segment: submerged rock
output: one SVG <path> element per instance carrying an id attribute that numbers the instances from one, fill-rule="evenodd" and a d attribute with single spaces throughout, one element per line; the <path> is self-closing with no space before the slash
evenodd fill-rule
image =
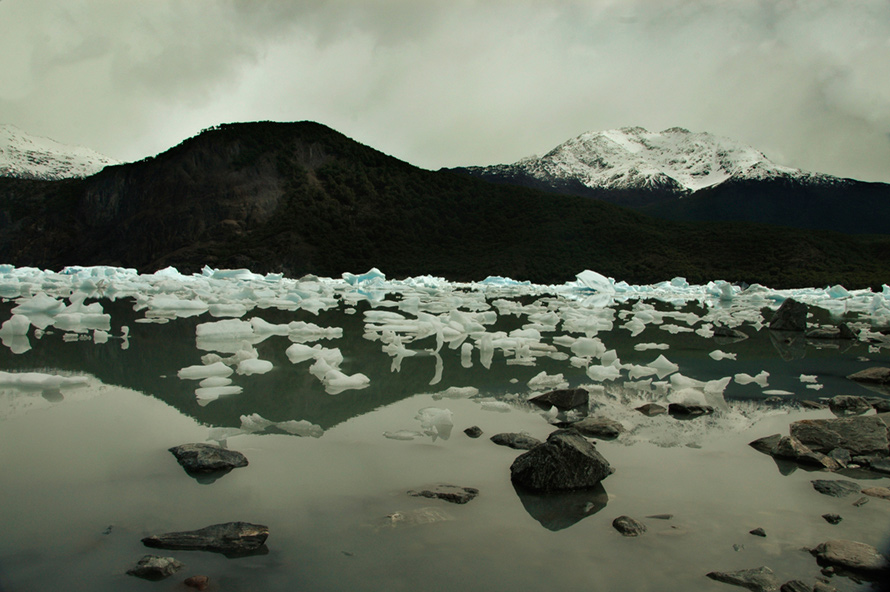
<path id="1" fill-rule="evenodd" d="M 613 439 L 618 437 L 625 429 L 622 424 L 614 420 L 604 417 L 589 417 L 573 423 L 568 426 L 586 436 L 604 439 Z"/>
<path id="2" fill-rule="evenodd" d="M 594 487 L 615 471 L 589 441 L 573 430 L 558 430 L 550 434 L 546 442 L 519 456 L 511 465 L 511 478 L 514 483 L 534 491 L 559 491 Z"/>
<path id="3" fill-rule="evenodd" d="M 840 515 L 832 513 L 822 514 L 822 518 L 826 520 L 829 524 L 835 525 L 839 524 L 843 519 Z"/>
<path id="4" fill-rule="evenodd" d="M 813 592 L 813 588 L 804 582 L 800 580 L 791 580 L 781 585 L 780 592 Z"/>
<path id="5" fill-rule="evenodd" d="M 695 417 L 712 414 L 714 413 L 714 408 L 707 405 L 672 403 L 669 406 L 668 410 L 671 415 L 678 416 L 686 418 Z"/>
<path id="6" fill-rule="evenodd" d="M 636 410 L 649 417 L 667 413 L 668 409 L 661 405 L 653 403 L 648 403 L 636 408 Z"/>
<path id="7" fill-rule="evenodd" d="M 384 517 L 379 525 L 379 528 L 400 528 L 431 524 L 439 522 L 450 521 L 454 520 L 454 517 L 438 508 L 425 507 L 417 509 L 405 511 L 397 511 Z"/>
<path id="8" fill-rule="evenodd" d="M 802 332 L 807 330 L 807 319 L 808 308 L 806 304 L 797 301 L 792 298 L 787 298 L 780 307 L 774 314 L 769 325 L 769 329 L 779 331 L 787 331 Z"/>
<path id="9" fill-rule="evenodd" d="M 718 343 L 731 343 L 741 341 L 748 338 L 747 334 L 737 329 L 720 324 L 715 324 L 713 328 L 713 336 Z"/>
<path id="10" fill-rule="evenodd" d="M 148 547 L 177 550 L 197 550 L 217 552 L 229 555 L 251 554 L 261 549 L 269 535 L 269 530 L 267 526 L 241 522 L 230 522 L 209 526 L 198 530 L 190 531 L 174 532 L 158 535 L 153 535 L 142 539 L 143 544 Z"/>
<path id="11" fill-rule="evenodd" d="M 136 565 L 127 571 L 127 574 L 149 580 L 157 581 L 166 578 L 180 570 L 184 565 L 172 557 L 163 557 L 152 555 L 146 555 L 138 561 Z"/>
<path id="12" fill-rule="evenodd" d="M 635 519 L 625 515 L 623 515 L 613 520 L 612 525 L 614 528 L 624 536 L 631 537 L 636 537 L 646 532 L 647 528 L 644 524 Z"/>
<path id="13" fill-rule="evenodd" d="M 856 382 L 882 384 L 890 384 L 890 368 L 884 367 L 872 367 L 847 376 L 847 378 Z"/>
<path id="14" fill-rule="evenodd" d="M 522 450 L 530 450 L 543 443 L 541 441 L 524 433 L 499 433 L 489 439 L 496 444 Z"/>
<path id="15" fill-rule="evenodd" d="M 230 471 L 235 468 L 247 466 L 248 462 L 245 456 L 239 452 L 222 448 L 216 445 L 204 443 L 193 443 L 177 446 L 169 449 L 183 468 L 190 474 L 199 474 Z"/>
<path id="16" fill-rule="evenodd" d="M 825 495 L 836 497 L 844 497 L 861 492 L 861 487 L 855 482 L 844 480 L 813 480 L 811 482 L 815 490 Z"/>
<path id="17" fill-rule="evenodd" d="M 846 540 L 830 540 L 820 544 L 810 551 L 821 565 L 836 566 L 856 572 L 862 572 L 870 574 L 879 574 L 890 569 L 890 561 L 874 547 L 864 543 Z"/>
<path id="18" fill-rule="evenodd" d="M 766 533 L 764 529 L 760 527 L 759 527 L 749 531 L 749 535 L 750 534 L 761 537 L 767 537 Z"/>
<path id="19" fill-rule="evenodd" d="M 871 410 L 872 406 L 868 400 L 861 396 L 847 395 L 839 395 L 829 399 L 828 404 L 830 409 L 834 414 L 839 416 L 854 415 L 860 415 Z"/>
<path id="20" fill-rule="evenodd" d="M 574 389 L 562 389 L 554 390 L 532 398 L 529 401 L 548 409 L 553 406 L 562 411 L 565 411 L 583 406 L 589 404 L 589 392 L 585 389 L 579 387 Z"/>
<path id="21" fill-rule="evenodd" d="M 464 504 L 472 500 L 479 494 L 479 490 L 474 488 L 457 486 L 446 484 L 440 484 L 433 488 L 416 491 L 414 490 L 408 491 L 408 494 L 417 497 L 422 497 L 438 499 L 452 503 L 460 504 Z"/>
<path id="22" fill-rule="evenodd" d="M 201 591 L 206 590 L 209 585 L 209 576 L 199 575 L 197 576 L 192 576 L 188 578 L 183 582 L 185 586 L 196 589 Z"/>
<path id="23" fill-rule="evenodd" d="M 730 572 L 710 572 L 706 576 L 717 581 L 747 588 L 756 592 L 774 592 L 779 590 L 780 584 L 774 573 L 770 568 L 764 566 L 758 568 L 741 570 Z"/>
<path id="24" fill-rule="evenodd" d="M 861 493 L 869 496 L 887 500 L 890 500 L 890 488 L 878 486 L 861 489 Z"/>
<path id="25" fill-rule="evenodd" d="M 464 430 L 464 432 L 468 437 L 473 438 L 477 438 L 481 436 L 483 432 L 478 426 L 472 426 Z"/>

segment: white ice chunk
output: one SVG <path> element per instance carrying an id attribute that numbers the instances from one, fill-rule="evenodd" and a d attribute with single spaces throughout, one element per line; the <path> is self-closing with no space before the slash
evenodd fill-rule
<path id="1" fill-rule="evenodd" d="M 322 436 L 324 431 L 320 426 L 311 423 L 306 420 L 288 420 L 290 421 L 279 422 L 273 425 L 277 428 L 292 434 L 301 436 L 318 438 Z"/>
<path id="2" fill-rule="evenodd" d="M 600 358 L 606 351 L 605 344 L 598 338 L 591 338 L 583 337 L 577 339 L 570 347 L 571 351 L 578 357 Z"/>
<path id="3" fill-rule="evenodd" d="M 816 383 L 819 376 L 815 375 L 809 375 L 801 374 L 799 377 L 800 382 L 805 383 Z"/>
<path id="4" fill-rule="evenodd" d="M 475 387 L 449 387 L 443 391 L 432 394 L 432 398 L 436 400 L 441 399 L 458 399 L 476 397 L 479 393 L 479 389 Z"/>
<path id="5" fill-rule="evenodd" d="M 240 394 L 242 390 L 241 386 L 231 386 L 203 387 L 196 389 L 195 394 L 199 404 L 204 405 L 215 400 L 221 396 L 227 396 Z"/>
<path id="6" fill-rule="evenodd" d="M 530 379 L 527 385 L 533 390 L 548 390 L 566 388 L 569 384 L 564 378 L 563 374 L 561 373 L 554 375 L 548 375 L 545 370 Z"/>
<path id="7" fill-rule="evenodd" d="M 311 359 L 315 359 L 319 354 L 322 348 L 319 344 L 311 347 L 300 343 L 295 343 L 287 348 L 285 353 L 290 361 L 295 364 Z"/>
<path id="8" fill-rule="evenodd" d="M 720 350 L 713 350 L 708 356 L 717 361 L 727 359 L 732 360 L 736 360 L 738 354 L 734 353 L 727 353 Z"/>
<path id="9" fill-rule="evenodd" d="M 230 385 L 232 382 L 230 378 L 219 376 L 211 376 L 200 381 L 198 386 L 205 388 L 213 387 L 226 386 Z"/>
<path id="10" fill-rule="evenodd" d="M 669 361 L 664 355 L 660 355 L 654 361 L 648 364 L 649 367 L 654 368 L 659 379 L 661 379 L 679 370 L 678 365 Z"/>
<path id="11" fill-rule="evenodd" d="M 183 368 L 176 374 L 180 379 L 198 380 L 214 376 L 229 377 L 234 371 L 222 362 L 218 362 L 208 365 L 194 365 Z"/>
<path id="12" fill-rule="evenodd" d="M 635 351 L 658 350 L 669 350 L 669 344 L 663 343 L 639 343 L 634 346 Z"/>
<path id="13" fill-rule="evenodd" d="M 599 292 L 608 293 L 612 293 L 616 292 L 611 279 L 591 270 L 585 270 L 576 275 L 577 280 L 585 287 Z"/>
<path id="14" fill-rule="evenodd" d="M 415 418 L 421 421 L 421 426 L 428 435 L 432 436 L 434 441 L 438 436 L 446 440 L 450 437 L 453 426 L 453 414 L 449 409 L 445 409 L 434 407 L 427 407 L 420 410 Z"/>
<path id="15" fill-rule="evenodd" d="M 504 413 L 509 412 L 513 409 L 509 404 L 503 401 L 491 400 L 481 402 L 481 409 L 488 411 L 492 411 Z"/>
<path id="16" fill-rule="evenodd" d="M 617 367 L 612 365 L 606 366 L 601 366 L 593 365 L 587 368 L 587 374 L 593 381 L 601 381 L 614 380 L 620 377 L 620 369 Z"/>
<path id="17" fill-rule="evenodd" d="M 265 431 L 270 426 L 274 425 L 274 422 L 264 418 L 256 413 L 240 416 L 241 424 L 241 430 L 245 432 L 253 433 Z"/>
<path id="18" fill-rule="evenodd" d="M 240 375 L 264 374 L 272 370 L 273 366 L 272 362 L 266 360 L 254 359 L 244 359 L 237 365 L 237 373 Z"/>
<path id="19" fill-rule="evenodd" d="M 397 430 L 399 431 L 392 432 L 388 431 L 383 433 L 383 436 L 389 439 L 406 441 L 413 440 L 418 437 L 422 437 L 425 435 L 420 432 L 408 430 Z"/>
<path id="20" fill-rule="evenodd" d="M 744 385 L 748 384 L 755 383 L 765 389 L 768 385 L 769 372 L 765 371 L 765 370 L 754 376 L 744 373 L 739 373 L 734 376 L 735 380 L 738 384 Z"/>
<path id="21" fill-rule="evenodd" d="M 346 390 L 359 390 L 368 387 L 370 383 L 370 379 L 363 374 L 359 373 L 351 375 L 347 375 L 338 370 L 330 370 L 324 375 L 323 382 L 327 393 L 333 395 L 338 394 Z"/>
<path id="22" fill-rule="evenodd" d="M 85 386 L 89 380 L 87 376 L 64 376 L 33 372 L 12 373 L 8 372 L 0 371 L 0 388 L 9 388 L 24 391 L 38 391 Z"/>
<path id="23" fill-rule="evenodd" d="M 22 336 L 27 335 L 31 325 L 31 323 L 27 316 L 23 314 L 14 314 L 0 326 L 0 336 L 8 337 L 17 336 Z"/>

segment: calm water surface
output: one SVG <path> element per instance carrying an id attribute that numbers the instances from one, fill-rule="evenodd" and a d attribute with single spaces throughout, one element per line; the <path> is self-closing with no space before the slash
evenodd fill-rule
<path id="1" fill-rule="evenodd" d="M 850 538 L 889 548 L 890 502 L 878 499 L 854 508 L 854 498 L 828 498 L 812 490 L 811 479 L 836 477 L 778 463 L 746 446 L 753 439 L 782 432 L 796 419 L 833 417 L 827 410 L 804 411 L 792 401 L 844 394 L 875 395 L 843 377 L 873 365 L 890 365 L 889 351 L 858 342 L 841 344 L 789 343 L 743 325 L 751 339 L 725 344 L 688 332 L 673 335 L 652 325 L 636 336 L 618 328 L 597 335 L 624 363 L 647 364 L 663 353 L 687 376 L 704 382 L 742 373 L 770 372 L 768 388 L 731 381 L 716 415 L 681 421 L 665 416 L 646 418 L 632 408 L 661 396 L 626 385 L 626 377 L 598 384 L 565 360 L 540 357 L 534 366 L 508 364 L 500 350 L 487 370 L 473 351 L 471 368 L 462 364 L 460 349 L 441 348 L 439 354 L 405 358 L 395 373 L 379 342 L 364 338 L 366 302 L 349 315 L 342 306 L 313 315 L 305 311 L 255 310 L 245 315 L 280 324 L 298 320 L 344 329 L 342 338 L 317 342 L 341 350 L 345 374 L 365 373 L 369 387 L 330 395 L 308 371 L 309 362 L 292 364 L 284 352 L 292 342 L 285 336 L 270 336 L 252 347 L 274 366 L 267 374 L 231 377 L 244 392 L 208 402 L 195 398 L 196 382 L 177 378 L 180 368 L 203 363 L 195 337 L 197 324 L 220 320 L 205 314 L 164 324 L 139 322 L 131 299 L 101 302 L 112 319 L 108 343 L 66 340 L 64 331 L 51 329 L 22 354 L 0 347 L 0 370 L 89 377 L 83 387 L 44 391 L 7 387 L 0 390 L 0 525 L 0 590 L 183 590 L 182 580 L 191 575 L 208 574 L 215 590 L 500 590 L 581 589 L 597 591 L 730 590 L 729 586 L 706 579 L 705 572 L 770 566 L 782 582 L 797 578 L 812 584 L 820 574 L 814 559 L 802 549 L 832 538 Z M 591 413 L 612 416 L 629 429 L 621 438 L 596 445 L 616 470 L 596 491 L 538 497 L 512 487 L 508 467 L 520 452 L 492 444 L 487 437 L 500 432 L 526 432 L 543 440 L 553 429 L 541 410 L 526 403 L 530 380 L 543 371 L 562 375 L 568 385 L 593 385 Z M 268 553 L 234 559 L 211 553 L 162 550 L 187 566 L 163 582 L 146 582 L 124 574 L 148 550 L 139 542 L 143 536 L 236 520 L 269 525 Z M 251 464 L 207 484 L 186 476 L 167 449 L 180 443 L 218 441 L 247 455 Z M 480 496 L 464 506 L 408 496 L 406 491 L 445 482 L 480 489 Z M 276 427 L 251 432 L 252 413 L 272 423 L 302 420 L 317 426 L 316 437 L 292 435 Z M 429 435 L 417 413 L 429 407 L 451 411 L 454 428 Z M 638 538 L 621 537 L 610 523 L 623 513 L 642 520 L 650 530 Z M 501 315 L 489 331 L 512 331 L 529 321 L 522 316 Z M 392 514 L 426 515 L 431 507 L 438 522 L 393 524 Z M 848 475 L 864 486 L 890 485 L 889 478 L 863 473 Z M 839 590 L 867 590 L 870 586 L 837 576 L 831 582 Z M 448 387 L 474 387 L 478 394 L 442 398 Z M 635 343 L 668 343 L 668 350 L 635 351 Z M 737 360 L 715 361 L 707 355 L 716 349 L 737 354 Z M 821 390 L 807 389 L 799 375 L 817 375 Z M 782 403 L 770 403 L 764 390 L 786 390 Z M 473 424 L 485 431 L 477 441 L 462 433 Z M 820 517 L 831 511 L 844 521 L 833 527 Z M 383 437 L 402 430 L 415 434 L 409 441 Z M 768 531 L 765 539 L 747 533 L 758 526 Z M 14 303 L 5 302 L 0 317 L 6 320 Z M 415 347 L 436 347 L 432 337 Z M 127 343 L 117 338 L 129 327 Z M 670 520 L 647 517 L 671 513 Z"/>

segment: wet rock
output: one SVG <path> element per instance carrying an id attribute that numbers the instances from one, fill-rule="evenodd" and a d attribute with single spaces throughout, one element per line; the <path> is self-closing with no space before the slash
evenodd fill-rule
<path id="1" fill-rule="evenodd" d="M 875 487 L 865 488 L 861 490 L 861 493 L 871 497 L 874 497 L 887 500 L 890 500 L 890 488 L 877 486 Z"/>
<path id="2" fill-rule="evenodd" d="M 235 556 L 251 554 L 261 550 L 269 534 L 269 530 L 267 526 L 241 522 L 231 522 L 209 526 L 195 531 L 174 532 L 158 535 L 153 535 L 142 539 L 143 544 L 149 547 L 166 549 L 197 550 L 217 552 Z"/>
<path id="3" fill-rule="evenodd" d="M 765 530 L 759 527 L 749 531 L 749 535 L 750 534 L 761 537 L 765 537 L 767 536 Z"/>
<path id="4" fill-rule="evenodd" d="M 804 582 L 800 580 L 792 580 L 783 584 L 780 588 L 780 592 L 812 592 L 812 588 Z"/>
<path id="5" fill-rule="evenodd" d="M 811 482 L 815 490 L 825 495 L 836 497 L 845 497 L 853 494 L 857 494 L 861 492 L 861 487 L 855 482 L 844 480 L 813 480 Z"/>
<path id="6" fill-rule="evenodd" d="M 813 592 L 837 592 L 836 588 L 824 582 L 818 581 L 814 585 Z"/>
<path id="7" fill-rule="evenodd" d="M 456 486 L 445 484 L 440 484 L 433 488 L 416 491 L 408 491 L 408 494 L 417 497 L 422 497 L 438 499 L 452 503 L 461 504 L 465 504 L 478 496 L 479 490 L 474 488 Z"/>
<path id="8" fill-rule="evenodd" d="M 669 406 L 668 410 L 671 415 L 683 417 L 697 417 L 703 415 L 708 415 L 714 413 L 714 408 L 706 405 L 671 403 Z"/>
<path id="9" fill-rule="evenodd" d="M 780 434 L 775 434 L 752 441 L 748 445 L 762 453 L 772 455 L 777 445 L 783 438 Z"/>
<path id="10" fill-rule="evenodd" d="M 791 423 L 790 434 L 813 451 L 826 453 L 836 448 L 845 448 L 855 455 L 876 453 L 887 455 L 890 445 L 888 438 L 887 424 L 882 421 L 881 416 L 862 416 L 846 418 L 811 420 L 802 420 Z"/>
<path id="11" fill-rule="evenodd" d="M 644 524 L 628 516 L 624 515 L 613 520 L 612 525 L 616 530 L 624 536 L 631 537 L 636 537 L 646 532 L 647 528 Z"/>
<path id="12" fill-rule="evenodd" d="M 868 400 L 861 396 L 845 395 L 839 395 L 829 399 L 828 404 L 830 409 L 834 414 L 839 416 L 856 415 L 860 415 L 871 410 L 872 407 Z"/>
<path id="13" fill-rule="evenodd" d="M 668 409 L 661 405 L 652 403 L 648 403 L 636 408 L 636 410 L 649 417 L 667 413 Z"/>
<path id="14" fill-rule="evenodd" d="M 830 540 L 820 544 L 811 551 L 821 565 L 835 566 L 855 572 L 861 572 L 871 574 L 878 574 L 890 568 L 890 561 L 874 547 L 864 543 L 846 540 Z"/>
<path id="15" fill-rule="evenodd" d="M 833 459 L 821 453 L 814 452 L 800 442 L 796 438 L 789 436 L 785 436 L 779 440 L 772 452 L 772 456 L 777 458 L 793 460 L 802 464 L 817 466 L 833 471 L 840 469 L 841 465 Z"/>
<path id="16" fill-rule="evenodd" d="M 769 325 L 769 329 L 779 331 L 787 331 L 802 332 L 807 330 L 807 324 L 806 320 L 808 311 L 807 305 L 796 301 L 792 298 L 787 298 L 780 307 L 774 314 Z"/>
<path id="17" fill-rule="evenodd" d="M 868 503 L 868 498 L 866 497 L 861 497 L 854 501 L 852 505 L 856 507 L 860 507 Z"/>
<path id="18" fill-rule="evenodd" d="M 247 466 L 248 462 L 245 456 L 239 452 L 222 448 L 216 445 L 204 443 L 193 443 L 177 446 L 169 449 L 183 468 L 191 475 L 198 475 L 207 473 L 228 472 L 235 468 Z"/>
<path id="19" fill-rule="evenodd" d="M 824 409 L 827 405 L 818 401 L 804 399 L 804 400 L 799 401 L 800 406 L 807 409 L 813 409 L 817 410 L 820 409 Z"/>
<path id="20" fill-rule="evenodd" d="M 824 519 L 829 523 L 833 525 L 837 525 L 843 520 L 841 516 L 837 514 L 830 513 L 826 514 L 823 514 L 822 517 Z"/>
<path id="21" fill-rule="evenodd" d="M 483 432 L 478 426 L 473 426 L 464 430 L 464 433 L 471 438 L 477 438 L 481 436 Z"/>
<path id="22" fill-rule="evenodd" d="M 881 398 L 869 398 L 868 400 L 872 407 L 878 413 L 890 413 L 890 400 Z"/>
<path id="23" fill-rule="evenodd" d="M 534 491 L 559 491 L 594 487 L 615 471 L 589 441 L 573 430 L 558 430 L 550 434 L 546 442 L 519 456 L 511 465 L 511 478 L 514 483 Z"/>
<path id="24" fill-rule="evenodd" d="M 171 557 L 163 557 L 152 555 L 146 555 L 138 561 L 136 565 L 127 571 L 127 574 L 149 580 L 157 581 L 165 578 L 180 570 L 184 564 Z"/>
<path id="25" fill-rule="evenodd" d="M 835 448 L 830 451 L 827 456 L 836 461 L 841 467 L 845 467 L 852 462 L 852 456 L 849 450 L 842 448 Z"/>
<path id="26" fill-rule="evenodd" d="M 866 465 L 873 471 L 886 474 L 890 474 L 890 459 L 886 458 L 874 457 L 870 457 Z"/>
<path id="27" fill-rule="evenodd" d="M 645 517 L 652 519 L 665 520 L 670 520 L 673 518 L 673 514 L 656 514 L 654 515 L 649 515 Z"/>
<path id="28" fill-rule="evenodd" d="M 585 436 L 604 439 L 613 439 L 618 437 L 625 429 L 622 424 L 614 420 L 604 417 L 588 417 L 576 422 L 572 423 L 569 427 L 579 432 Z"/>
<path id="29" fill-rule="evenodd" d="M 558 389 L 529 399 L 529 401 L 548 409 L 553 406 L 560 410 L 565 411 L 587 405 L 589 401 L 589 392 L 585 389 L 579 387 L 574 389 Z"/>
<path id="30" fill-rule="evenodd" d="M 759 568 L 742 570 L 731 572 L 710 572 L 706 576 L 717 581 L 747 588 L 756 592 L 774 592 L 779 590 L 780 584 L 773 571 L 769 568 L 764 566 Z"/>
<path id="31" fill-rule="evenodd" d="M 522 450 L 530 450 L 541 444 L 541 441 L 524 433 L 499 433 L 489 439 L 496 444 Z"/>
<path id="32" fill-rule="evenodd" d="M 202 591 L 207 589 L 209 585 L 209 576 L 199 575 L 197 576 L 192 576 L 188 578 L 183 582 L 185 586 L 196 589 Z"/>
<path id="33" fill-rule="evenodd" d="M 890 368 L 884 367 L 872 367 L 847 376 L 848 379 L 858 382 L 878 384 L 890 384 Z"/>

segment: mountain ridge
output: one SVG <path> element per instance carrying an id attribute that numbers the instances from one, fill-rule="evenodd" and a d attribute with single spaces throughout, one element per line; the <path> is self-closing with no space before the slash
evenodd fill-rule
<path id="1" fill-rule="evenodd" d="M 331 276 L 379 267 L 392 278 L 434 274 L 454 280 L 478 280 L 492 274 L 545 283 L 563 283 L 585 268 L 634 283 L 652 283 L 680 275 L 698 283 L 720 278 L 780 287 L 835 284 L 880 286 L 890 275 L 890 237 L 855 237 L 754 224 L 666 222 L 606 202 L 490 183 L 447 171 L 425 171 L 360 143 L 316 122 L 257 122 L 218 125 L 156 156 L 138 162 L 109 167 L 87 178 L 50 181 L 0 178 L 0 262 L 57 269 L 67 265 L 109 264 L 153 271 L 171 265 L 187 273 L 207 266 L 284 273 L 295 278 L 306 273 Z"/>
<path id="2" fill-rule="evenodd" d="M 48 138 L 32 135 L 12 125 L 0 123 L 0 176 L 45 180 L 58 180 L 66 178 L 87 177 L 100 171 L 105 167 L 121 163 L 86 147 L 66 145 Z"/>

